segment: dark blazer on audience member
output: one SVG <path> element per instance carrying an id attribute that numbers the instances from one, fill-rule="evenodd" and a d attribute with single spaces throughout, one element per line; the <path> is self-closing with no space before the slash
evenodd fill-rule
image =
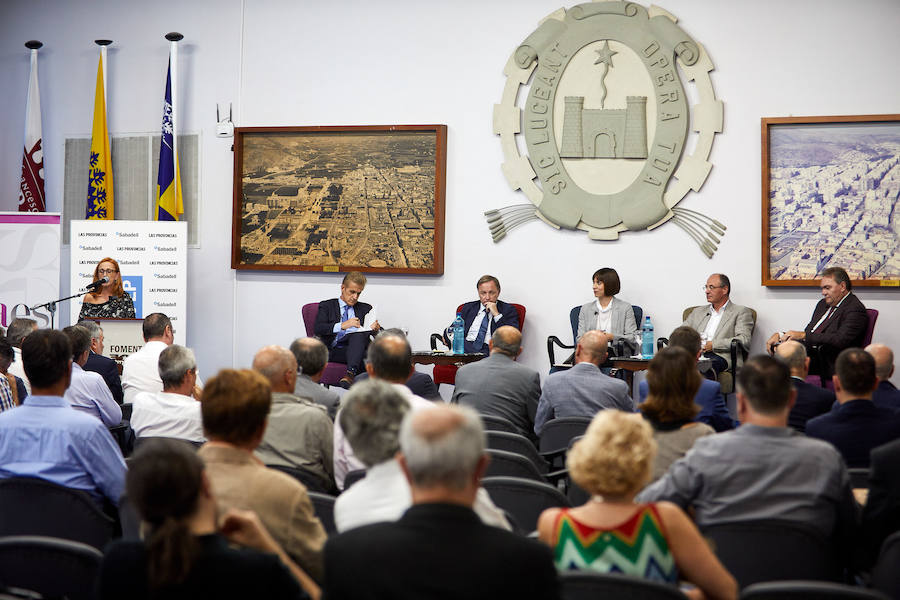
<path id="1" fill-rule="evenodd" d="M 734 421 L 731 419 L 719 382 L 703 379 L 700 387 L 693 401 L 702 408 L 693 421 L 706 423 L 718 432 L 734 429 Z M 648 385 L 645 379 L 639 383 L 639 392 L 640 402 L 644 401 L 648 394 Z"/>
<path id="2" fill-rule="evenodd" d="M 788 426 L 804 434 L 806 427 L 806 422 L 831 410 L 836 400 L 834 392 L 820 386 L 816 386 L 796 377 L 792 377 L 792 383 L 797 392 L 796 402 L 789 415 Z"/>
<path id="3" fill-rule="evenodd" d="M 314 333 L 324 344 L 330 348 L 336 335 L 333 330 L 335 324 L 342 321 L 342 314 L 338 298 L 320 301 L 314 327 Z M 357 302 L 353 307 L 356 318 L 363 322 L 366 314 L 372 309 L 372 306 L 363 302 Z"/>
<path id="4" fill-rule="evenodd" d="M 870 400 L 860 399 L 846 402 L 828 413 L 810 420 L 806 423 L 806 434 L 829 442 L 837 448 L 843 456 L 848 468 L 869 468 L 870 451 L 874 448 L 900 438 L 900 415 L 891 410 L 877 407 Z"/>
<path id="5" fill-rule="evenodd" d="M 412 393 L 428 400 L 443 400 L 431 376 L 426 373 L 415 371 L 405 383 L 404 385 L 412 391 Z M 368 373 L 363 372 L 354 377 L 354 384 L 369 378 Z"/>
<path id="6" fill-rule="evenodd" d="M 472 510 L 464 506 L 448 504 L 420 504 L 412 506 L 397 522 L 381 523 L 355 528 L 328 539 L 325 548 L 325 569 L 323 596 L 329 600 L 457 600 L 494 600 L 502 598 L 521 600 L 554 600 L 559 598 L 556 570 L 550 549 L 540 543 L 482 523 Z"/>
<path id="7" fill-rule="evenodd" d="M 871 450 L 871 460 L 868 497 L 863 509 L 862 522 L 862 537 L 869 565 L 877 558 L 882 543 L 891 534 L 900 530 L 900 439 Z"/>
<path id="8" fill-rule="evenodd" d="M 95 372 L 101 375 L 109 388 L 112 395 L 116 402 L 121 405 L 123 402 L 123 391 L 121 381 L 116 362 L 110 358 L 90 351 L 87 361 L 82 370 Z"/>
<path id="9" fill-rule="evenodd" d="M 874 392 L 872 399 L 876 406 L 893 410 L 900 410 L 900 391 L 889 381 L 879 381 L 878 386 Z"/>
<path id="10" fill-rule="evenodd" d="M 466 352 L 478 352 L 482 351 L 487 354 L 487 344 L 496 328 L 506 325 L 521 329 L 516 308 L 512 305 L 501 300 L 497 300 L 497 308 L 502 318 L 498 320 L 492 318 L 485 336 L 484 347 L 481 349 L 474 348 L 474 342 L 465 341 L 465 345 Z M 464 334 L 467 334 L 482 306 L 481 302 L 476 300 L 464 304 L 461 309 L 460 313 L 464 321 Z"/>
<path id="11" fill-rule="evenodd" d="M 825 361 L 829 374 L 834 373 L 834 365 L 837 355 L 843 350 L 850 347 L 861 347 L 868 327 L 868 317 L 865 307 L 855 294 L 850 293 L 843 300 L 828 320 L 814 333 L 812 329 L 829 308 L 826 304 L 824 298 L 818 302 L 809 323 L 805 329 L 805 342 L 808 352 L 812 346 L 821 346 L 820 358 Z M 810 365 L 811 369 L 817 366 L 815 357 Z"/>

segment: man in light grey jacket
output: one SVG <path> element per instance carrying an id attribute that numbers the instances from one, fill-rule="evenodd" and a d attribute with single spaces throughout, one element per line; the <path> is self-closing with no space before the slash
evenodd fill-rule
<path id="1" fill-rule="evenodd" d="M 691 327 L 700 333 L 703 344 L 703 356 L 710 359 L 716 374 L 730 368 L 730 349 L 732 340 L 737 339 L 745 349 L 749 350 L 751 337 L 755 322 L 752 312 L 749 308 L 730 302 L 730 280 L 725 274 L 711 274 L 703 288 L 709 304 L 696 307 L 689 314 L 683 325 Z M 742 357 L 739 352 L 738 361 L 742 363 Z"/>

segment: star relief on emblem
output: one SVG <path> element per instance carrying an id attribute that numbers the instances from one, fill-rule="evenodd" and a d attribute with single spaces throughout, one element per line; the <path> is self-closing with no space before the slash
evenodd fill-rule
<path id="1" fill-rule="evenodd" d="M 715 134 L 722 131 L 723 103 L 716 99 L 709 73 L 714 67 L 703 47 L 677 25 L 674 16 L 655 6 L 648 9 L 633 2 L 605 1 L 582 4 L 550 14 L 513 52 L 504 69 L 506 80 L 501 103 L 494 106 L 494 132 L 500 136 L 504 155 L 502 170 L 512 188 L 523 192 L 531 203 L 486 212 L 494 241 L 500 240 L 509 229 L 538 218 L 556 228 L 585 230 L 593 240 L 616 240 L 621 232 L 655 228 L 671 220 L 687 232 L 708 256 L 713 254 L 725 227 L 708 217 L 676 205 L 692 190 L 699 191 L 713 166 L 708 161 Z M 683 80 L 693 84 L 698 101 L 690 107 Z M 691 123 L 698 135 L 691 154 L 685 153 Z M 519 140 L 523 140 L 527 153 L 521 154 Z"/>

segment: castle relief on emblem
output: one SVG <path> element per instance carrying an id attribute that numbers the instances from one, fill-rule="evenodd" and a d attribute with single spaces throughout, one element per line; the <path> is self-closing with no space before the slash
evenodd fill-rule
<path id="1" fill-rule="evenodd" d="M 592 240 L 615 240 L 623 231 L 651 230 L 670 220 L 686 231 L 708 257 L 712 257 L 726 226 L 696 211 L 677 206 L 690 190 L 699 191 L 713 166 L 708 160 L 716 133 L 722 132 L 723 103 L 716 99 L 709 73 L 714 67 L 703 47 L 677 26 L 675 17 L 657 7 L 646 8 L 636 3 L 602 0 L 552 12 L 515 50 L 504 68 L 506 82 L 501 103 L 494 106 L 493 131 L 500 136 L 504 157 L 502 170 L 512 188 L 523 192 L 530 202 L 485 212 L 495 243 L 514 227 L 538 218 L 554 227 L 586 231 Z M 690 155 L 685 150 L 690 124 L 697 135 Z M 682 79 L 693 84 L 693 104 L 689 102 Z"/>

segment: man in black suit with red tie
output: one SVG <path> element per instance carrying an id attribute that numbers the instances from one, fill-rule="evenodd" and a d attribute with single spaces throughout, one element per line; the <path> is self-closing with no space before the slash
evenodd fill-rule
<path id="1" fill-rule="evenodd" d="M 810 372 L 821 376 L 830 377 L 834 372 L 835 360 L 841 351 L 850 347 L 861 347 L 868 327 L 868 316 L 864 305 L 852 291 L 852 283 L 846 271 L 839 267 L 829 267 L 823 271 L 820 285 L 823 298 L 815 307 L 811 320 L 803 331 L 791 330 L 773 333 L 767 342 L 767 350 L 773 355 L 775 345 L 788 340 L 795 340 L 804 343 L 812 360 Z"/>
<path id="2" fill-rule="evenodd" d="M 340 298 L 320 301 L 314 328 L 314 332 L 329 349 L 329 361 L 347 364 L 347 373 L 339 382 L 340 387 L 349 388 L 356 374 L 363 370 L 364 359 L 372 334 L 381 328 L 377 321 L 371 324 L 371 331 L 358 332 L 372 308 L 372 305 L 358 301 L 367 281 L 365 275 L 359 272 L 353 271 L 347 273 L 342 281 Z"/>
<path id="3" fill-rule="evenodd" d="M 464 346 L 465 353 L 481 353 L 486 355 L 490 352 L 488 344 L 495 330 L 501 326 L 508 325 L 521 330 L 516 307 L 498 299 L 500 292 L 500 284 L 498 279 L 491 275 L 484 275 L 477 281 L 476 288 L 480 299 L 463 304 L 460 314 L 464 322 L 465 341 Z"/>

